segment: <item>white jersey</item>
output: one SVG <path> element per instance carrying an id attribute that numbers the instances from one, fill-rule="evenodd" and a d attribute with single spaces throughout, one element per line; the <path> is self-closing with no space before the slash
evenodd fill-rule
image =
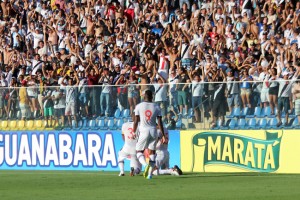
<path id="1" fill-rule="evenodd" d="M 140 117 L 140 123 L 139 127 L 144 129 L 145 128 L 156 128 L 156 118 L 159 116 L 161 116 L 161 110 L 159 106 L 155 103 L 151 102 L 142 102 L 137 105 L 135 109 L 135 115 Z"/>
<path id="2" fill-rule="evenodd" d="M 131 154 L 136 154 L 136 148 L 137 138 L 134 139 L 133 136 L 134 135 L 133 128 L 133 122 L 127 122 L 122 125 L 122 133 L 124 136 L 125 142 L 123 147 L 122 150 L 127 153 L 133 155 Z"/>
<path id="3" fill-rule="evenodd" d="M 159 140 L 158 141 L 156 146 L 156 150 L 159 151 L 167 151 L 168 149 L 168 144 L 162 144 L 161 142 L 162 134 L 159 128 L 157 131 Z M 164 127 L 164 133 L 167 138 L 168 136 L 168 132 L 167 128 Z"/>

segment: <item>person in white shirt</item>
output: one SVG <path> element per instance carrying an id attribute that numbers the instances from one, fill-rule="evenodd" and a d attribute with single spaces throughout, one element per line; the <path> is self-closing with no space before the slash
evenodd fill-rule
<path id="1" fill-rule="evenodd" d="M 202 99 L 204 91 L 204 76 L 205 78 L 204 68 L 202 65 L 201 68 L 202 74 L 201 79 L 199 74 L 194 74 L 194 76 L 192 71 L 190 71 L 189 76 L 190 79 L 192 84 L 192 106 L 194 110 L 195 118 L 195 122 L 201 122 L 201 113 L 203 109 L 202 108 Z"/>
<path id="2" fill-rule="evenodd" d="M 44 36 L 41 32 L 40 34 L 40 30 L 37 26 L 37 28 L 35 28 L 35 32 L 32 31 L 33 38 L 34 42 L 33 48 L 36 49 L 38 46 L 40 41 L 43 41 L 44 37 Z"/>
<path id="3" fill-rule="evenodd" d="M 156 164 L 155 168 L 153 172 L 153 175 L 173 175 L 177 176 L 182 175 L 182 172 L 180 168 L 176 165 L 172 168 L 169 168 L 169 162 L 170 154 L 168 150 L 168 143 L 162 143 L 161 139 L 162 135 L 159 129 L 158 132 L 158 141 L 156 147 Z M 168 132 L 167 128 L 164 127 L 164 132 L 167 137 L 168 137 Z"/>
<path id="4" fill-rule="evenodd" d="M 77 118 L 77 114 L 76 110 L 77 106 L 76 107 L 77 101 L 77 96 L 78 98 L 77 92 L 79 91 L 77 91 L 79 83 L 79 79 L 76 71 L 74 72 L 76 81 L 75 81 L 70 77 L 68 77 L 68 83 L 65 88 L 66 92 L 66 104 L 65 115 L 68 116 L 68 121 L 70 128 L 72 125 L 71 116 L 75 117 L 74 118 L 76 128 L 78 125 Z M 68 75 L 65 75 L 61 82 L 64 86 L 64 81 L 67 77 L 66 76 Z"/>
<path id="5" fill-rule="evenodd" d="M 66 99 L 65 90 L 60 89 L 60 87 L 58 86 L 55 91 L 52 92 L 52 98 L 54 102 L 54 114 L 56 119 L 56 123 L 54 124 L 58 124 L 61 127 L 65 126 L 64 125 L 64 119 L 66 103 Z M 60 122 L 58 121 L 61 120 Z"/>
<path id="6" fill-rule="evenodd" d="M 136 150 L 135 150 L 137 142 L 137 138 L 134 133 L 133 130 L 133 124 L 135 124 L 131 121 L 132 122 L 127 122 L 122 125 L 122 136 L 124 143 L 123 147 L 122 148 L 118 153 L 118 164 L 120 169 L 120 173 L 119 176 L 123 176 L 125 175 L 124 170 L 124 162 L 126 159 L 130 159 L 130 168 L 131 168 L 130 172 L 130 176 L 133 176 L 140 173 L 141 166 L 137 159 Z M 134 114 L 132 117 L 133 117 L 134 120 Z"/>
<path id="7" fill-rule="evenodd" d="M 288 124 L 289 112 L 288 112 L 290 105 L 290 98 L 292 94 L 292 87 L 295 81 L 296 81 L 299 74 L 299 70 L 297 69 L 296 73 L 291 77 L 291 80 L 289 80 L 289 76 L 290 76 L 292 72 L 291 73 L 286 71 L 285 70 L 282 74 L 283 78 L 279 78 L 275 81 L 278 81 L 279 86 L 278 97 L 277 112 L 277 116 L 278 122 L 277 127 L 280 127 L 282 124 L 281 115 L 283 110 L 285 113 L 285 117 L 286 121 L 284 125 L 285 126 L 289 125 Z"/>
<path id="8" fill-rule="evenodd" d="M 136 106 L 135 111 L 135 116 L 134 127 L 133 131 L 135 135 L 139 124 L 139 131 L 140 135 L 139 135 L 136 147 L 137 157 L 140 162 L 145 168 L 144 174 L 143 174 L 145 178 L 150 179 L 152 178 L 152 173 L 155 166 L 155 152 L 157 140 L 158 138 L 156 124 L 156 118 L 158 121 L 158 126 L 162 134 L 162 143 L 166 142 L 167 138 L 164 133 L 164 129 L 163 129 L 161 112 L 160 108 L 156 104 L 152 102 L 153 98 L 153 94 L 151 90 L 145 90 L 144 93 L 144 101 Z M 145 149 L 149 149 L 149 164 L 147 164 L 143 153 Z"/>
<path id="9" fill-rule="evenodd" d="M 164 83 L 166 83 L 166 80 L 160 73 L 156 72 L 153 74 L 156 75 L 157 83 L 154 83 L 155 93 L 155 99 L 154 101 L 160 106 L 162 117 L 165 118 L 166 116 L 166 112 L 167 94 L 167 90 L 168 86 Z"/>
<path id="10" fill-rule="evenodd" d="M 162 49 L 161 54 L 159 56 L 159 60 L 158 73 L 165 79 L 169 78 L 168 77 L 169 65 L 169 56 L 166 55 L 166 50 L 164 49 Z"/>

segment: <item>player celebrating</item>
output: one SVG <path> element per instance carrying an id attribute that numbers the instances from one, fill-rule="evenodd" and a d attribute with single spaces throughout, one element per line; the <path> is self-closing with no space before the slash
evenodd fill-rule
<path id="1" fill-rule="evenodd" d="M 162 135 L 160 130 L 158 130 L 158 137 L 159 139 L 156 146 L 156 166 L 153 172 L 153 175 L 173 175 L 177 176 L 182 175 L 182 172 L 180 168 L 176 165 L 172 168 L 169 168 L 169 156 L 168 145 L 168 141 L 167 141 L 164 143 L 161 142 Z M 168 138 L 168 132 L 167 128 L 164 127 L 164 132 L 166 137 Z"/>
<path id="2" fill-rule="evenodd" d="M 178 176 L 182 175 L 182 172 L 180 168 L 176 165 L 175 164 L 173 168 L 161 169 L 158 171 L 156 168 L 153 172 L 153 175 L 173 175 Z"/>
<path id="3" fill-rule="evenodd" d="M 162 134 L 160 130 L 159 129 L 157 130 L 158 136 L 158 141 L 156 147 L 156 162 L 157 174 L 159 174 L 159 170 L 163 165 L 164 167 L 165 168 L 169 168 L 169 156 L 168 145 L 168 141 L 167 141 L 164 143 L 162 143 L 161 138 L 162 138 Z M 165 136 L 168 138 L 168 132 L 167 128 L 163 127 Z"/>
<path id="4" fill-rule="evenodd" d="M 139 174 L 140 170 L 140 165 L 138 161 L 136 156 L 136 152 L 135 147 L 136 149 L 137 138 L 134 133 L 133 130 L 133 124 L 135 124 L 131 121 L 132 122 L 127 122 L 122 125 L 122 137 L 125 143 L 124 144 L 123 148 L 119 151 L 118 156 L 118 164 L 120 169 L 120 173 L 119 176 L 124 176 L 124 161 L 125 159 L 130 157 L 130 165 L 131 169 L 130 174 L 132 176 L 135 174 Z M 135 117 L 133 116 L 132 116 L 133 118 Z"/>
<path id="5" fill-rule="evenodd" d="M 155 149 L 158 137 L 157 135 L 156 120 L 157 118 L 158 122 L 158 126 L 162 134 L 162 143 L 166 143 L 166 138 L 162 124 L 162 119 L 160 107 L 156 104 L 152 102 L 153 98 L 152 90 L 145 90 L 144 93 L 144 102 L 138 104 L 135 109 L 135 114 L 134 127 L 133 132 L 136 133 L 138 126 L 139 122 L 139 135 L 136 147 L 138 161 L 145 167 L 144 175 L 145 178 L 150 179 L 152 178 L 152 172 L 154 168 L 155 164 Z M 143 153 L 148 147 L 149 153 L 149 164 L 147 164 Z"/>

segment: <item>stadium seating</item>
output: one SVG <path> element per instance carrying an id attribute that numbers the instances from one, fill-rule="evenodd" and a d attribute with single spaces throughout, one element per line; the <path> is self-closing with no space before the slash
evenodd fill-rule
<path id="1" fill-rule="evenodd" d="M 240 120 L 239 118 L 236 129 L 244 129 L 246 125 L 246 120 L 243 118 L 241 118 Z"/>
<path id="2" fill-rule="evenodd" d="M 82 120 L 78 120 L 78 124 L 77 128 L 76 125 L 75 120 L 72 120 L 72 129 L 75 130 L 80 130 L 81 129 L 83 125 L 83 121 Z"/>
<path id="3" fill-rule="evenodd" d="M 116 127 L 114 123 L 114 119 L 109 119 L 107 122 L 107 128 L 110 130 L 115 130 L 116 128 Z"/>
<path id="4" fill-rule="evenodd" d="M 235 129 L 237 124 L 237 123 L 236 119 L 231 119 L 228 126 L 229 129 Z"/>
<path id="5" fill-rule="evenodd" d="M 296 117 L 291 120 L 292 121 L 290 126 L 285 128 L 289 129 L 300 128 L 298 120 L 298 117 Z"/>
<path id="6" fill-rule="evenodd" d="M 247 107 L 246 107 L 242 109 L 240 116 L 242 117 L 246 117 L 249 113 L 250 109 Z"/>
<path id="7" fill-rule="evenodd" d="M 220 120 L 218 120 L 215 127 L 211 129 L 216 130 L 223 128 L 222 127 L 222 121 Z"/>
<path id="8" fill-rule="evenodd" d="M 8 130 L 9 129 L 8 125 L 8 121 L 6 120 L 2 120 L 1 123 L 1 130 Z"/>
<path id="9" fill-rule="evenodd" d="M 122 116 L 124 118 L 129 118 L 130 116 L 130 110 L 129 109 L 125 109 L 124 111 L 123 109 Z"/>
<path id="10" fill-rule="evenodd" d="M 266 128 L 267 124 L 267 119 L 265 118 L 263 118 L 259 120 L 258 123 L 258 129 L 262 129 Z"/>
<path id="11" fill-rule="evenodd" d="M 15 120 L 9 120 L 8 125 L 9 128 L 13 130 L 17 128 L 17 121 Z"/>
<path id="12" fill-rule="evenodd" d="M 25 129 L 28 130 L 32 130 L 34 127 L 35 129 L 34 125 L 34 121 L 33 120 L 29 120 L 25 122 Z"/>
<path id="13" fill-rule="evenodd" d="M 239 107 L 235 107 L 235 109 L 234 107 L 230 115 L 226 116 L 226 118 L 229 118 L 240 117 L 241 111 Z"/>
<path id="14" fill-rule="evenodd" d="M 268 106 L 269 107 L 265 107 L 261 109 L 260 115 L 259 115 L 255 117 L 261 118 L 270 117 L 271 112 L 271 108 Z"/>
<path id="15" fill-rule="evenodd" d="M 123 123 L 124 125 L 124 120 L 122 119 L 118 119 L 116 124 L 116 128 L 120 130 L 121 130 Z"/>
<path id="16" fill-rule="evenodd" d="M 176 129 L 180 130 L 182 127 L 182 119 L 178 119 L 176 123 Z"/>
<path id="17" fill-rule="evenodd" d="M 17 130 L 24 130 L 25 126 L 25 121 L 23 120 L 18 120 L 17 123 L 17 128 L 16 126 Z"/>
<path id="18" fill-rule="evenodd" d="M 248 129 L 256 129 L 256 118 L 252 118 L 248 120 L 246 127 Z"/>
<path id="19" fill-rule="evenodd" d="M 278 121 L 277 118 L 273 118 L 271 119 L 270 119 L 268 123 L 266 128 L 271 129 L 269 128 L 273 129 L 278 128 L 277 125 Z"/>
<path id="20" fill-rule="evenodd" d="M 253 114 L 245 116 L 247 117 L 245 118 L 250 118 L 259 117 L 261 113 L 261 108 L 259 107 L 255 107 L 254 112 Z"/>
<path id="21" fill-rule="evenodd" d="M 119 119 L 121 116 L 121 112 L 119 108 L 117 109 L 116 110 L 114 114 L 114 118 Z"/>
<path id="22" fill-rule="evenodd" d="M 88 123 L 89 129 L 94 130 L 98 130 L 99 129 L 97 125 L 96 127 L 96 120 L 94 119 L 90 120 Z M 104 119 L 100 120 L 104 122 Z"/>
<path id="23" fill-rule="evenodd" d="M 97 130 L 98 129 L 103 130 L 107 130 L 106 124 L 104 119 L 99 119 L 101 120 L 98 120 L 97 126 L 94 126 L 94 131 L 96 129 Z"/>
<path id="24" fill-rule="evenodd" d="M 271 112 L 269 117 L 272 118 L 277 117 L 277 108 L 275 106 L 274 110 L 274 114 L 271 114 Z"/>
<path id="25" fill-rule="evenodd" d="M 88 130 L 88 120 L 87 119 L 83 119 L 82 122 L 82 128 L 80 129 L 84 130 Z"/>
<path id="26" fill-rule="evenodd" d="M 34 124 L 35 129 L 40 130 L 44 129 L 44 125 L 43 120 L 36 120 L 35 119 Z"/>

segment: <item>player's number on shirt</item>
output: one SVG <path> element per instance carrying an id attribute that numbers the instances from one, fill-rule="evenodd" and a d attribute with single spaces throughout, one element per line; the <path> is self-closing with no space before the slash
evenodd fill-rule
<path id="1" fill-rule="evenodd" d="M 128 128 L 129 135 L 126 137 L 130 140 L 134 140 L 135 139 L 135 135 L 133 131 L 133 128 Z"/>
<path id="2" fill-rule="evenodd" d="M 150 110 L 146 110 L 145 112 L 146 120 L 149 121 L 150 121 L 150 120 L 152 116 L 152 111 Z"/>

